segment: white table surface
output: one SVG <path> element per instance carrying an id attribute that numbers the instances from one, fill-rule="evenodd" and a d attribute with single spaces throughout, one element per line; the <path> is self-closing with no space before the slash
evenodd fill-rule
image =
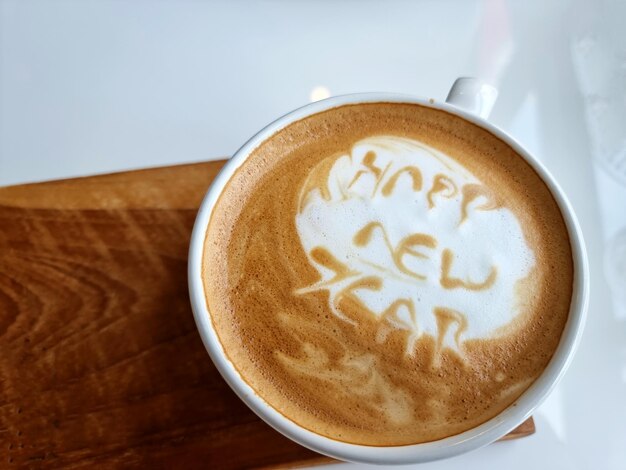
<path id="1" fill-rule="evenodd" d="M 249 136 L 276 117 L 309 101 L 314 87 L 325 87 L 332 95 L 360 91 L 395 91 L 443 99 L 455 76 L 476 75 L 492 81 L 501 92 L 491 119 L 522 142 L 547 165 L 569 196 L 581 222 L 588 248 L 592 280 L 589 319 L 580 348 L 564 380 L 535 414 L 537 434 L 518 441 L 499 443 L 453 459 L 419 466 L 424 469 L 501 468 L 626 469 L 626 27 L 626 1 L 453 1 L 369 2 L 365 1 L 235 2 L 169 1 L 59 1 L 0 0 L 0 185 L 211 159 L 232 154 Z M 346 470 L 362 466 L 343 464 L 336 466 Z"/>

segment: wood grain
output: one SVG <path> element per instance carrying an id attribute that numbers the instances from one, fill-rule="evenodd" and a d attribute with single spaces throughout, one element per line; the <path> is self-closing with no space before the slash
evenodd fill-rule
<path id="1" fill-rule="evenodd" d="M 151 468 L 239 468 L 307 465 L 331 461 L 286 439 L 266 425 L 241 402 L 220 377 L 203 348 L 190 311 L 186 274 L 188 243 L 197 208 L 207 188 L 223 162 L 211 162 L 4 188 L 0 188 L 0 468 L 37 468 L 132 467 Z M 535 432 L 532 418 L 507 437 L 518 437 Z"/>

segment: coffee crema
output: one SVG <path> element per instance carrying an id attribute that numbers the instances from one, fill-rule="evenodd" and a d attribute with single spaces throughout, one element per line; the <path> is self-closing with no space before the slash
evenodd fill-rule
<path id="1" fill-rule="evenodd" d="M 212 322 L 227 355 L 245 381 L 272 407 L 298 424 L 314 432 L 340 441 L 373 446 L 405 445 L 435 440 L 463 432 L 489 420 L 515 401 L 545 369 L 557 346 L 569 312 L 573 280 L 573 261 L 567 230 L 557 203 L 541 178 L 514 150 L 489 132 L 447 112 L 413 104 L 383 102 L 340 106 L 294 122 L 261 143 L 230 179 L 216 203 L 206 234 L 202 266 L 203 285 Z"/>

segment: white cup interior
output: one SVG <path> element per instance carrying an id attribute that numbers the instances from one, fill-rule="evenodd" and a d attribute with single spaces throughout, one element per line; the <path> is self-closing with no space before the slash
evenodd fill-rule
<path id="1" fill-rule="evenodd" d="M 338 96 L 304 106 L 274 121 L 250 139 L 225 165 L 213 182 L 200 207 L 193 231 L 190 245 L 188 274 L 191 302 L 196 323 L 206 349 L 222 376 L 240 398 L 259 416 L 272 427 L 293 440 L 315 451 L 338 459 L 356 462 L 384 464 L 401 464 L 423 462 L 454 456 L 486 445 L 502 437 L 523 422 L 547 396 L 561 378 L 569 364 L 581 337 L 586 315 L 588 294 L 588 265 L 582 234 L 574 213 L 562 190 L 540 162 L 533 157 L 516 141 L 498 128 L 479 118 L 451 105 L 404 95 L 380 93 L 367 93 Z M 550 362 L 538 379 L 510 406 L 492 419 L 466 432 L 435 441 L 413 445 L 380 447 L 350 444 L 324 437 L 301 427 L 281 414 L 265 402 L 242 378 L 234 366 L 227 358 L 211 322 L 201 278 L 201 261 L 206 230 L 217 198 L 230 178 L 255 147 L 279 130 L 293 122 L 325 110 L 343 105 L 368 102 L 395 102 L 419 104 L 455 114 L 485 129 L 509 145 L 531 165 L 549 187 L 562 212 L 569 234 L 574 264 L 574 284 L 569 316 L 559 344 Z"/>

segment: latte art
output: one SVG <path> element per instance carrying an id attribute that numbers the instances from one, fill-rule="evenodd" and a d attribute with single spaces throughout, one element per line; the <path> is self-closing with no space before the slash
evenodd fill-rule
<path id="1" fill-rule="evenodd" d="M 349 154 L 325 158 L 312 169 L 301 190 L 296 225 L 300 240 L 310 262 L 320 273 L 320 280 L 295 292 L 302 295 L 321 290 L 329 292 L 329 307 L 333 314 L 347 322 L 358 324 L 360 318 L 349 317 L 342 309 L 342 304 L 348 304 L 361 316 L 375 316 L 380 322 L 379 341 L 383 341 L 391 329 L 408 330 L 406 354 L 414 354 L 414 342 L 425 333 L 436 338 L 438 350 L 446 346 L 462 354 L 462 342 L 467 339 L 487 339 L 521 313 L 515 290 L 519 281 L 526 277 L 535 263 L 533 251 L 526 243 L 520 224 L 513 213 L 498 202 L 498 196 L 468 171 L 443 153 L 418 142 L 396 137 L 382 136 L 369 138 L 356 143 Z"/>
<path id="2" fill-rule="evenodd" d="M 273 408 L 304 428 L 336 440 L 372 446 L 404 445 L 441 439 L 478 426 L 508 408 L 541 374 L 556 348 L 567 319 L 572 291 L 573 267 L 568 235 L 559 208 L 543 181 L 515 151 L 492 134 L 456 116 L 436 109 L 405 103 L 370 103 L 338 107 L 294 122 L 259 144 L 230 178 L 216 202 L 207 229 L 202 262 L 203 285 L 211 320 L 225 353 L 246 383 Z"/>

